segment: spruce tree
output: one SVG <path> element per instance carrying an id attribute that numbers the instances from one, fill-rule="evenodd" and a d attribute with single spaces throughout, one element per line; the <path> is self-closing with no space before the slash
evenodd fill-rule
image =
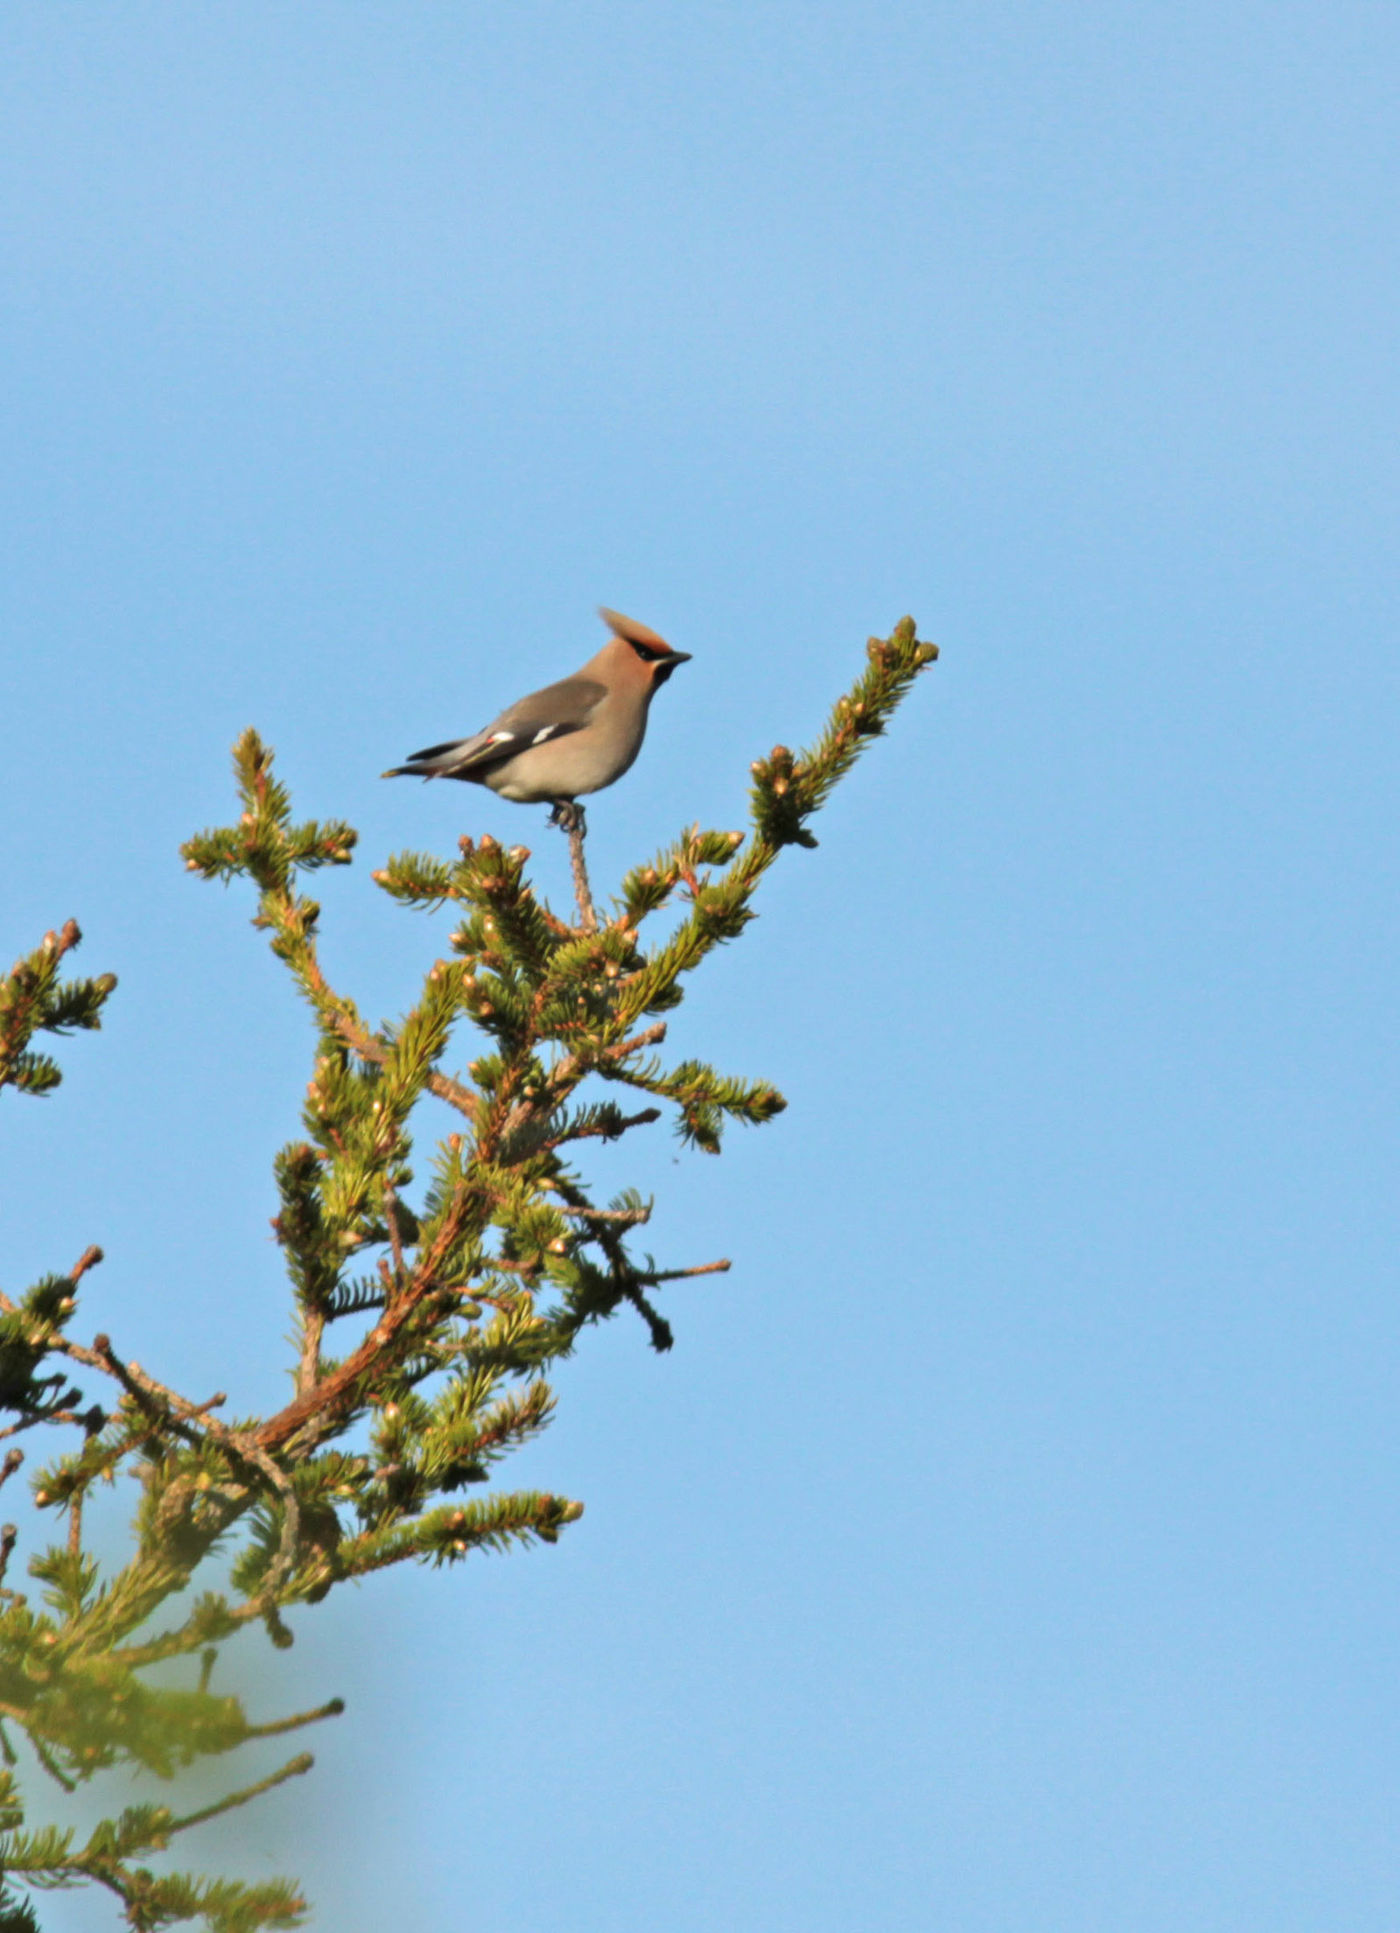
<path id="1" fill-rule="evenodd" d="M 320 868 L 350 864 L 357 834 L 344 822 L 297 821 L 268 747 L 249 729 L 233 748 L 240 815 L 183 847 L 187 868 L 205 879 L 248 881 L 258 894 L 255 919 L 308 1005 L 317 1038 L 300 1134 L 275 1155 L 276 1236 L 285 1257 L 296 1330 L 292 1396 L 272 1415 L 243 1415 L 224 1392 L 193 1401 L 132 1360 L 104 1333 L 77 1340 L 80 1283 L 103 1256 L 95 1246 L 0 1309 L 0 1438 L 51 1428 L 64 1446 L 32 1479 L 35 1505 L 65 1520 L 59 1540 L 24 1560 L 33 1590 L 15 1586 L 16 1527 L 0 1530 L 0 1933 L 36 1928 L 32 1890 L 95 1883 L 114 1895 L 124 1925 L 143 1930 L 199 1920 L 222 1933 L 302 1924 L 308 1908 L 292 1880 L 254 1884 L 150 1867 L 179 1835 L 308 1771 L 308 1751 L 210 1805 L 134 1804 L 88 1833 L 31 1820 L 11 1731 L 23 1736 L 34 1766 L 65 1792 L 114 1767 L 172 1779 L 196 1761 L 336 1716 L 341 1701 L 261 1722 L 217 1685 L 220 1646 L 250 1626 L 287 1648 L 291 1616 L 347 1581 L 404 1561 L 451 1567 L 481 1549 L 555 1541 L 583 1507 L 563 1494 L 490 1488 L 496 1465 L 547 1425 L 556 1401 L 550 1376 L 591 1325 L 630 1310 L 662 1351 L 673 1339 L 657 1301 L 667 1282 L 729 1268 L 726 1260 L 659 1268 L 635 1248 L 651 1207 L 635 1190 L 598 1202 L 583 1165 L 590 1139 L 618 1140 L 671 1115 L 684 1142 L 717 1153 L 728 1123 L 763 1124 L 785 1106 L 773 1085 L 660 1054 L 688 975 L 747 926 L 760 879 L 787 846 L 815 846 L 808 822 L 936 654 L 906 618 L 888 640 L 870 640 L 867 666 L 810 752 L 778 748 L 754 763 L 749 831 L 691 831 L 625 876 L 605 916 L 593 907 L 579 834 L 572 835 L 577 917 L 561 918 L 530 887 L 525 849 L 464 837 L 453 859 L 400 853 L 371 877 L 405 908 L 452 908 L 450 952 L 430 968 L 415 1006 L 395 1024 L 374 1026 L 324 974 L 318 951 L 319 908 L 304 884 Z M 62 1077 L 34 1037 L 97 1027 L 116 980 L 61 977 L 81 934 L 71 921 L 0 979 L 0 1087 L 44 1097 Z M 104 1569 L 84 1544 L 83 1505 L 97 1483 L 125 1482 L 135 1500 L 129 1555 Z M 415 1182 L 414 1115 L 430 1094 L 455 1110 L 456 1130 L 416 1154 L 428 1173 Z M 476 1031 L 464 1071 L 446 1071 L 464 1024 Z M 14 1479 L 26 1453 L 14 1441 L 0 1464 L 0 1483 Z M 189 1660 L 183 1686 L 153 1667 Z"/>

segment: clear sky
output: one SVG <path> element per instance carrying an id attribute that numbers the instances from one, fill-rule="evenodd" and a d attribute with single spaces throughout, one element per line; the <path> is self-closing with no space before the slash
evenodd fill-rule
<path id="1" fill-rule="evenodd" d="M 84 1317 L 180 1386 L 268 1406 L 285 1390 L 285 1286 L 268 1233 L 273 1149 L 297 1130 L 310 1030 L 235 891 L 193 882 L 176 846 L 230 812 L 227 747 L 249 722 L 274 742 L 300 808 L 358 824 L 362 859 L 324 890 L 327 962 L 372 1014 L 400 1011 L 447 929 L 393 910 L 367 879 L 385 853 L 486 831 L 533 846 L 539 882 L 562 901 L 566 857 L 542 810 L 376 776 L 416 746 L 467 731 L 595 650 L 599 601 L 637 615 L 694 657 L 659 698 L 641 763 L 590 811 L 597 884 L 691 823 L 741 825 L 750 758 L 811 736 L 876 633 L 911 611 L 944 656 L 764 895 L 762 919 L 699 980 L 672 1044 L 781 1086 L 790 1112 L 713 1160 L 635 1137 L 594 1171 L 656 1192 L 659 1261 L 734 1257 L 734 1272 L 668 1294 L 678 1346 L 657 1360 L 634 1322 L 585 1338 L 550 1433 L 506 1473 L 587 1501 L 557 1549 L 380 1580 L 297 1620 L 300 1695 L 349 1699 L 308 1780 L 242 1823 L 241 1869 L 300 1873 L 326 1927 L 570 1933 L 1392 1933 L 1400 1917 L 1396 1451 L 1397 1241 L 1397 148 L 1400 16 L 1387 4 L 970 3 L 130 4 L 9 5 L 0 19 L 0 602 L 4 631 L 0 942 L 8 959 L 75 914 L 88 970 L 120 974 L 104 1034 L 67 1043 L 55 1098 L 0 1101 L 1 1287 L 103 1247 Z M 113 1925 L 105 1901 L 47 1901 L 56 1933 Z"/>

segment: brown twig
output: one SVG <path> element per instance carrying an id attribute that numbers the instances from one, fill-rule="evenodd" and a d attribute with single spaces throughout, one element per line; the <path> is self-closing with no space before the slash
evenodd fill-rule
<path id="1" fill-rule="evenodd" d="M 570 1129 L 541 1143 L 542 1149 L 552 1151 L 563 1145 L 586 1138 L 616 1139 L 629 1130 L 642 1125 L 649 1125 L 663 1117 L 660 1108 L 650 1107 L 631 1115 L 621 1117 L 609 1125 L 595 1124 Z"/>
<path id="2" fill-rule="evenodd" d="M 732 1264 L 725 1260 L 684 1269 L 638 1272 L 632 1270 L 620 1252 L 614 1259 L 614 1275 L 619 1276 L 626 1269 L 626 1280 L 620 1283 L 620 1294 L 639 1314 L 647 1326 L 653 1347 L 663 1354 L 673 1346 L 673 1335 L 670 1325 L 653 1306 L 645 1293 L 645 1288 L 670 1281 L 728 1271 Z"/>
<path id="3" fill-rule="evenodd" d="M 572 878 L 580 917 L 580 928 L 586 935 L 597 932 L 597 917 L 592 898 L 586 866 L 584 847 L 585 829 L 580 820 L 568 825 L 567 834 L 569 843 Z"/>
<path id="4" fill-rule="evenodd" d="M 320 1706 L 284 1719 L 247 1727 L 245 1738 L 263 1738 L 281 1735 L 327 1718 L 341 1715 L 346 1707 L 343 1699 L 335 1697 Z"/>
<path id="5" fill-rule="evenodd" d="M 474 1122 L 478 1097 L 475 1092 L 437 1070 L 433 1070 L 426 1081 L 430 1092 L 447 1102 Z"/>
<path id="6" fill-rule="evenodd" d="M 463 1182 L 430 1250 L 419 1258 L 413 1273 L 413 1286 L 391 1307 L 387 1307 L 377 1323 L 350 1356 L 311 1389 L 265 1421 L 257 1429 L 253 1438 L 264 1450 L 281 1447 L 306 1426 L 339 1415 L 354 1402 L 358 1386 L 393 1347 L 401 1330 L 428 1297 L 438 1290 L 437 1273 L 459 1235 L 475 1201 L 480 1199 L 480 1187 Z"/>
<path id="7" fill-rule="evenodd" d="M 605 1051 L 601 1058 L 607 1061 L 617 1061 L 647 1046 L 659 1044 L 665 1040 L 667 1031 L 667 1022 L 660 1021 Z"/>
<path id="8" fill-rule="evenodd" d="M 383 1191 L 385 1215 L 393 1261 L 393 1284 L 395 1291 L 400 1291 L 406 1275 L 405 1259 L 398 1221 L 398 1198 L 391 1182 L 386 1174 L 383 1180 Z"/>
<path id="9" fill-rule="evenodd" d="M 299 1394 L 313 1387 L 319 1373 L 321 1348 L 326 1320 L 324 1312 L 318 1308 L 305 1308 L 302 1315 L 302 1343 L 296 1374 L 296 1384 Z"/>
<path id="10" fill-rule="evenodd" d="M 164 1830 L 174 1833 L 204 1822 L 246 1803 L 292 1778 L 301 1775 L 310 1770 L 314 1762 L 312 1755 L 308 1753 L 296 1757 L 275 1773 L 253 1785 L 231 1794 L 220 1801 L 190 1814 L 170 1820 Z"/>
<path id="11" fill-rule="evenodd" d="M 278 1592 L 295 1565 L 300 1543 L 300 1506 L 291 1480 L 251 1433 L 231 1429 L 215 1419 L 195 1410 L 172 1392 L 161 1392 L 192 1416 L 198 1415 L 209 1437 L 234 1459 L 254 1467 L 283 1500 L 283 1522 L 277 1555 L 267 1574 L 259 1600 L 264 1611 L 270 1614 L 276 1607 Z M 128 1374 L 161 1389 L 134 1364 L 127 1364 Z M 225 1401 L 224 1395 L 220 1394 L 203 1407 L 207 1409 Z"/>
<path id="12" fill-rule="evenodd" d="M 656 1271 L 634 1272 L 631 1279 L 635 1283 L 653 1287 L 665 1282 L 685 1279 L 729 1271 L 733 1264 L 728 1258 L 687 1268 Z"/>
<path id="13" fill-rule="evenodd" d="M 280 1494 L 283 1502 L 283 1523 L 276 1557 L 266 1573 L 260 1598 L 265 1612 L 270 1616 L 275 1612 L 281 1588 L 295 1567 L 300 1545 L 300 1509 L 292 1482 L 271 1457 L 252 1437 L 239 1433 L 223 1431 L 230 1448 L 257 1468 Z"/>
<path id="14" fill-rule="evenodd" d="M 550 1071 L 545 1091 L 539 1103 L 529 1103 L 524 1105 L 541 1105 L 549 1112 L 590 1072 L 615 1064 L 646 1047 L 659 1044 L 666 1039 L 667 1022 L 660 1021 L 625 1040 L 605 1049 L 595 1057 L 569 1052 Z M 507 1122 L 508 1129 L 515 1123 Z"/>
<path id="15" fill-rule="evenodd" d="M 93 1244 L 84 1251 L 69 1273 L 69 1280 L 75 1287 L 87 1271 L 104 1260 L 104 1252 L 100 1246 Z"/>
<path id="16" fill-rule="evenodd" d="M 382 1066 L 388 1063 L 388 1052 L 368 1031 L 342 1012 L 334 1016 L 336 1029 L 349 1046 L 363 1059 Z M 427 1075 L 426 1084 L 430 1092 L 447 1102 L 474 1122 L 478 1098 L 476 1093 L 435 1069 Z"/>
<path id="17" fill-rule="evenodd" d="M 126 1362 L 117 1356 L 109 1338 L 105 1333 L 97 1333 L 89 1350 L 62 1338 L 52 1340 L 51 1348 L 112 1376 L 144 1413 L 169 1424 L 187 1443 L 197 1447 L 200 1441 L 197 1425 L 201 1424 L 212 1434 L 231 1435 L 205 1413 L 227 1401 L 225 1393 L 219 1392 L 202 1404 L 193 1404 L 151 1376 L 136 1361 Z"/>
<path id="18" fill-rule="evenodd" d="M 0 1431 L 0 1441 L 44 1423 L 70 1423 L 86 1427 L 90 1412 L 80 1412 L 66 1406 L 54 1409 L 42 1410 L 23 1418 Z M 49 1345 L 52 1350 L 61 1347 L 56 1342 Z"/>
<path id="19" fill-rule="evenodd" d="M 234 1459 L 258 1471 L 283 1501 L 283 1521 L 277 1554 L 268 1572 L 259 1602 L 266 1613 L 274 1610 L 282 1586 L 295 1564 L 300 1542 L 300 1509 L 293 1485 L 253 1433 L 232 1430 L 206 1413 L 227 1399 L 222 1391 L 197 1407 L 147 1374 L 138 1363 L 119 1360 L 106 1334 L 98 1334 L 88 1355 L 115 1377 L 131 1397 L 146 1413 L 159 1417 L 193 1446 L 200 1444 L 199 1428 Z M 79 1354 L 77 1345 L 69 1345 L 70 1353 Z"/>
<path id="20" fill-rule="evenodd" d="M 95 1336 L 91 1351 L 64 1339 L 54 1344 L 65 1353 L 111 1374 L 143 1412 L 164 1422 L 194 1448 L 201 1442 L 201 1431 L 237 1461 L 259 1472 L 283 1502 L 283 1521 L 277 1554 L 267 1573 L 258 1603 L 266 1615 L 274 1613 L 282 1586 L 294 1568 L 300 1545 L 300 1508 L 292 1482 L 254 1434 L 230 1429 L 207 1413 L 227 1400 L 221 1391 L 199 1406 L 191 1403 L 144 1371 L 138 1363 L 120 1360 L 105 1333 Z M 74 1532 L 70 1521 L 70 1549 Z"/>
<path id="21" fill-rule="evenodd" d="M 649 1221 L 651 1214 L 651 1204 L 638 1209 L 598 1209 L 589 1204 L 575 1204 L 567 1201 L 561 1204 L 561 1212 L 591 1223 L 611 1223 L 626 1227 L 642 1225 Z"/>
<path id="22" fill-rule="evenodd" d="M 489 1271 L 512 1274 L 528 1279 L 539 1277 L 543 1265 L 538 1261 L 525 1263 L 495 1255 L 485 1255 L 480 1259 L 482 1268 Z M 473 1288 L 472 1295 L 476 1299 L 476 1292 Z"/>
<path id="23" fill-rule="evenodd" d="M 100 1331 L 93 1339 L 91 1351 L 65 1341 L 53 1344 L 64 1353 L 103 1370 L 114 1378 L 137 1406 L 148 1416 L 167 1423 L 191 1445 L 198 1446 L 199 1436 L 187 1419 L 193 1407 L 143 1371 L 138 1363 L 127 1363 L 117 1356 L 108 1336 Z"/>

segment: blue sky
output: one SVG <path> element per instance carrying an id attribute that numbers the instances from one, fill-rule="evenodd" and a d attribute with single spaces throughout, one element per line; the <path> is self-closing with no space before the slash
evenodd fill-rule
<path id="1" fill-rule="evenodd" d="M 565 897 L 564 850 L 542 814 L 454 788 L 379 784 L 382 768 L 584 660 L 606 601 L 695 654 L 659 700 L 642 761 L 590 814 L 598 884 L 691 823 L 740 825 L 750 758 L 811 736 L 875 633 L 911 610 L 944 656 L 763 898 L 763 919 L 698 982 L 672 1044 L 781 1086 L 790 1112 L 711 1162 L 655 1136 L 600 1155 L 597 1174 L 656 1191 L 659 1258 L 734 1257 L 734 1273 L 672 1292 L 673 1355 L 618 1322 L 561 1374 L 558 1422 L 511 1474 L 586 1499 L 588 1515 L 553 1551 L 379 1581 L 300 1619 L 296 1695 L 349 1699 L 289 1802 L 242 1822 L 241 1867 L 301 1873 L 327 1927 L 766 1933 L 1389 1932 L 1397 1918 L 1397 827 L 1396 13 L 1380 5 L 433 5 L 10 6 L 0 24 L 0 609 L 4 620 L 3 935 L 9 958 L 76 914 L 88 968 L 121 976 L 102 1037 L 67 1044 L 59 1095 L 0 1108 L 5 1289 L 103 1243 L 86 1317 L 179 1386 L 269 1405 L 284 1390 L 285 1293 L 268 1233 L 271 1152 L 295 1130 L 311 1041 L 238 891 L 217 893 L 182 872 L 179 840 L 229 813 L 228 744 L 250 722 L 274 742 L 299 806 L 361 827 L 361 863 L 325 888 L 327 963 L 370 1012 L 400 1012 L 446 930 L 381 904 L 367 877 L 385 853 L 487 831 L 532 845 L 541 886 Z M 284 1709 L 289 1666 L 248 1655 L 249 1695 Z M 105 1902 L 48 1901 L 58 1933 L 111 1925 Z"/>

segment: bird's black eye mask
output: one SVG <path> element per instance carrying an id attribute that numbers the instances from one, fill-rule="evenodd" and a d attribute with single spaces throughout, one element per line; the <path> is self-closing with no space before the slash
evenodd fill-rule
<path id="1" fill-rule="evenodd" d="M 642 661 L 654 667 L 653 686 L 659 686 L 667 681 L 677 666 L 689 662 L 690 654 L 673 650 L 658 649 L 650 645 L 629 639 L 630 646 Z"/>

